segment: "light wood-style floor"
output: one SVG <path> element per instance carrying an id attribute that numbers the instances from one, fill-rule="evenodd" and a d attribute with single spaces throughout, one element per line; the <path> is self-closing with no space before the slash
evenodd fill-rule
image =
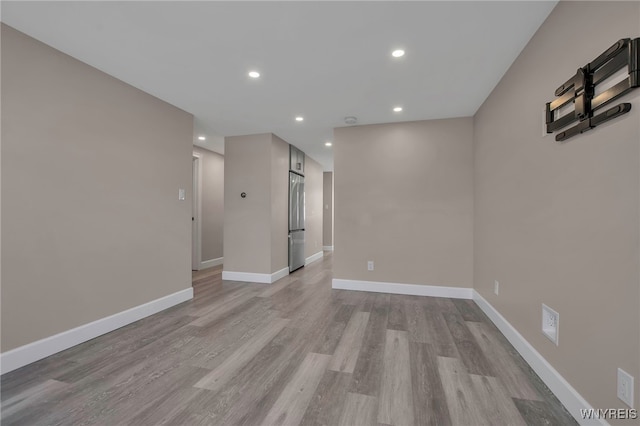
<path id="1" fill-rule="evenodd" d="M 2 425 L 98 424 L 103 425 L 299 425 L 574 425 L 575 421 L 472 301 L 331 290 L 331 254 L 271 285 L 221 281 L 221 267 L 194 273 L 195 299 L 2 376 Z"/>

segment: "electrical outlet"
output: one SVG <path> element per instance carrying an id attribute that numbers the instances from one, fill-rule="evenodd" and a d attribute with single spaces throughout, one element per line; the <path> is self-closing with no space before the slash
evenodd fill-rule
<path id="1" fill-rule="evenodd" d="M 542 303 L 542 331 L 544 335 L 557 345 L 558 345 L 559 329 L 559 314 L 555 311 L 546 305 Z"/>
<path id="2" fill-rule="evenodd" d="M 499 283 L 496 279 L 494 282 L 494 293 L 497 295 L 499 295 Z"/>
<path id="3" fill-rule="evenodd" d="M 368 261 L 367 263 L 367 267 L 368 271 L 373 271 L 374 269 L 374 261 Z"/>
<path id="4" fill-rule="evenodd" d="M 634 392 L 634 378 L 623 370 L 619 368 L 617 370 L 617 397 L 630 407 L 633 408 Z"/>

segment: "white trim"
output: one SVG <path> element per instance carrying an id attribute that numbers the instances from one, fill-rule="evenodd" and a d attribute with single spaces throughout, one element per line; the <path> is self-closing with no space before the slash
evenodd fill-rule
<path id="1" fill-rule="evenodd" d="M 289 268 L 288 266 L 276 272 L 271 274 L 271 280 L 270 282 L 272 283 L 276 281 L 289 275 Z"/>
<path id="2" fill-rule="evenodd" d="M 223 257 L 219 257 L 221 258 L 217 258 L 204 261 L 201 261 L 199 266 L 199 270 L 205 269 L 221 265 L 223 264 Z"/>
<path id="3" fill-rule="evenodd" d="M 330 246 L 323 246 L 323 250 L 326 251 L 332 251 L 334 250 L 334 246 L 332 245 Z"/>
<path id="4" fill-rule="evenodd" d="M 228 271 L 222 270 L 222 279 L 232 281 L 250 282 L 259 283 L 271 283 L 271 275 L 262 273 L 252 273 L 242 272 Z"/>
<path id="5" fill-rule="evenodd" d="M 320 252 L 313 254 L 315 255 L 310 256 L 305 259 L 305 266 L 310 264 L 318 260 L 322 259 L 324 255 L 323 251 L 320 251 Z"/>
<path id="6" fill-rule="evenodd" d="M 0 354 L 0 373 L 4 374 L 79 344 L 127 325 L 193 298 L 193 287 L 188 288 L 115 314 L 28 344 Z"/>
<path id="7" fill-rule="evenodd" d="M 589 409 L 593 408 L 560 374 L 492 305 L 475 290 L 473 290 L 473 300 L 490 319 L 549 388 L 577 421 L 580 425 L 609 425 L 604 419 L 583 420 L 580 414 L 580 409 Z"/>
<path id="8" fill-rule="evenodd" d="M 463 299 L 471 299 L 473 295 L 473 288 L 424 285 L 366 281 L 355 280 L 337 279 L 332 279 L 332 288 L 338 289 L 397 294 L 440 297 Z"/>
<path id="9" fill-rule="evenodd" d="M 261 283 L 266 283 L 270 284 L 288 275 L 289 273 L 289 268 L 287 267 L 270 274 L 227 271 L 223 270 L 222 275 L 222 279 L 225 280 L 246 282 Z"/>

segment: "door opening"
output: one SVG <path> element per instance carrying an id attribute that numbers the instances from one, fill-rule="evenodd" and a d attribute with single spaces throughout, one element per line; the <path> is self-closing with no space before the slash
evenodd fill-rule
<path id="1" fill-rule="evenodd" d="M 192 270 L 199 270 L 201 262 L 201 220 L 200 216 L 201 206 L 200 202 L 201 190 L 201 158 L 199 154 L 193 152 L 192 161 Z"/>

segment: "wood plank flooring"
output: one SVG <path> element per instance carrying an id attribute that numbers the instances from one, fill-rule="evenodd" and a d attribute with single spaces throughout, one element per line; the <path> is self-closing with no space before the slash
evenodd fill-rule
<path id="1" fill-rule="evenodd" d="M 194 299 L 95 339 L 1 376 L 1 425 L 291 425 L 573 425 L 577 424 L 520 356 L 472 301 L 331 290 L 332 258 L 328 252 L 323 259 L 297 271 L 271 285 L 221 281 L 221 266 L 193 273 Z"/>

